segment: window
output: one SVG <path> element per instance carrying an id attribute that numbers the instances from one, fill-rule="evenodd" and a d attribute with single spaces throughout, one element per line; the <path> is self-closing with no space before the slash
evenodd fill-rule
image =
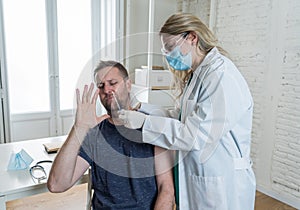
<path id="1" fill-rule="evenodd" d="M 84 67 L 92 57 L 91 26 L 91 6 L 89 1 L 85 0 L 74 1 L 74 0 L 63 0 L 57 1 L 58 29 L 58 53 L 59 68 L 60 98 L 60 109 L 64 110 L 73 109 L 73 99 L 76 83 Z"/>
<path id="2" fill-rule="evenodd" d="M 20 113 L 37 112 L 50 111 L 49 98 L 48 65 L 47 56 L 47 43 L 46 26 L 45 1 L 35 0 L 4 0 L 3 2 L 4 22 L 6 43 L 6 56 L 10 104 L 10 112 L 13 114 Z"/>
<path id="3" fill-rule="evenodd" d="M 111 45 L 116 39 L 116 26 L 122 28 L 123 24 L 115 24 L 122 19 L 117 12 L 121 3 L 115 0 L 53 0 L 49 1 L 33 0 L 0 0 L 0 11 L 4 11 L 0 16 L 0 29 L 0 45 L 4 46 L 0 59 L 4 60 L 6 64 L 3 69 L 8 78 L 8 94 L 10 113 L 10 122 L 11 132 L 11 141 L 67 134 L 72 123 L 73 118 L 74 98 L 75 88 L 83 70 L 89 70 L 86 75 L 90 75 L 89 81 L 92 80 L 92 68 L 99 58 L 94 59 L 96 54 L 108 45 L 110 55 L 116 54 L 115 45 Z"/>

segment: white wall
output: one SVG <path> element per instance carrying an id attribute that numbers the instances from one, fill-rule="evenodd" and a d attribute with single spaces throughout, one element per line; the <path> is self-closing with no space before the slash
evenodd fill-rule
<path id="1" fill-rule="evenodd" d="M 131 75 L 130 74 L 131 79 L 134 78 L 134 69 L 139 66 L 143 65 L 147 65 L 147 56 L 146 54 L 148 46 L 147 41 L 148 32 L 149 12 L 149 0 L 127 0 L 125 16 L 126 20 L 125 25 L 125 33 L 126 37 L 125 44 L 125 52 L 124 63 L 129 71 Z"/>
<path id="2" fill-rule="evenodd" d="M 124 63 L 129 72 L 131 80 L 134 82 L 135 76 L 135 69 L 144 66 L 149 66 L 150 69 L 153 66 L 163 66 L 166 68 L 161 51 L 161 42 L 158 33 L 161 27 L 170 15 L 176 12 L 176 1 L 172 0 L 127 0 L 126 15 L 126 41 Z M 149 103 L 162 105 L 166 107 L 173 106 L 174 104 L 174 98 L 169 90 L 153 90 L 147 85 L 145 86 L 133 85 L 132 89 L 132 93 L 138 100 Z M 146 81 L 148 85 L 150 78 L 149 72 L 147 72 Z"/>
<path id="3" fill-rule="evenodd" d="M 161 46 L 158 34 L 160 28 L 170 15 L 176 12 L 176 8 L 177 4 L 175 0 L 127 0 L 126 17 L 126 24 L 125 22 L 126 32 L 125 60 L 124 62 L 126 66 L 129 71 L 131 79 L 134 81 L 134 72 L 135 68 L 139 68 L 143 65 L 148 65 L 148 57 L 149 51 L 152 56 L 153 60 L 152 65 L 164 65 L 160 49 L 161 49 Z M 149 9 L 151 9 L 151 4 L 153 8 L 152 17 L 151 17 Z M 149 41 L 149 34 L 153 36 L 151 38 Z"/>

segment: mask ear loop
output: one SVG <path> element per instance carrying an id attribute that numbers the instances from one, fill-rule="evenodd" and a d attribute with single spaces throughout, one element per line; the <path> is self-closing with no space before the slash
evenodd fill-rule
<path id="1" fill-rule="evenodd" d="M 194 46 L 190 45 L 190 48 L 188 52 L 184 55 L 183 55 L 181 51 L 181 47 L 186 39 L 186 38 L 187 37 L 183 38 L 183 41 L 179 44 L 181 45 L 177 45 L 168 55 L 168 56 L 172 56 L 172 52 L 173 52 L 175 48 L 180 48 L 178 50 L 180 54 L 180 55 L 184 57 L 185 56 L 190 52 L 191 52 L 191 51 L 193 47 Z"/>
<path id="2" fill-rule="evenodd" d="M 186 39 L 189 34 L 189 32 L 185 32 L 181 34 L 179 39 L 177 40 L 175 44 L 177 45 L 178 42 L 183 39 L 183 40 L 187 40 Z M 179 45 L 181 46 L 183 42 Z"/>
<path id="3" fill-rule="evenodd" d="M 193 47 L 194 47 L 194 43 L 192 42 L 190 46 L 190 48 L 188 52 L 184 55 L 181 53 L 181 50 L 180 53 L 183 57 L 184 56 L 185 56 L 191 52 Z M 190 32 L 185 32 L 185 35 L 184 33 L 182 37 L 185 39 L 183 40 L 187 40 L 188 36 Z M 184 41 L 183 41 L 179 47 L 181 47 L 181 45 L 182 45 Z"/>
<path id="4" fill-rule="evenodd" d="M 175 42 L 176 47 L 170 52 L 169 53 L 168 55 L 171 55 L 171 53 L 177 46 L 179 48 L 180 52 L 181 55 L 184 56 L 181 52 L 181 47 L 183 44 L 186 39 L 187 41 L 187 38 L 189 34 L 189 32 L 184 32 L 186 33 L 181 34 L 180 38 Z M 179 44 L 181 45 L 177 45 L 177 43 L 181 41 L 182 39 L 183 41 Z M 192 45 L 189 51 L 190 52 L 192 48 Z"/>
<path id="5" fill-rule="evenodd" d="M 171 52 L 167 52 L 169 51 L 165 49 L 165 47 L 166 43 L 164 43 L 162 48 L 161 49 L 162 54 L 166 56 Z M 185 38 L 186 35 L 185 34 L 181 34 L 179 39 L 177 40 L 176 40 L 175 44 L 177 47 L 177 43 L 181 40 L 183 39 L 181 38 Z M 169 40 L 170 41 L 176 38 L 176 36 L 173 37 Z M 161 37 L 161 40 L 163 43 L 162 39 Z"/>

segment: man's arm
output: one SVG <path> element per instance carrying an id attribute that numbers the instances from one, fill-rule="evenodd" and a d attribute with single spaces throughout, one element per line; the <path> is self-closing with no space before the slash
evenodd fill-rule
<path id="1" fill-rule="evenodd" d="M 82 176 L 89 166 L 88 162 L 82 158 L 78 156 L 78 152 L 80 148 L 80 142 L 82 142 L 87 132 L 86 128 L 77 128 L 73 126 L 65 142 L 59 151 L 53 163 L 49 176 L 47 183 L 47 186 L 50 192 L 63 192 L 67 190 L 74 185 L 77 180 Z"/>
<path id="2" fill-rule="evenodd" d="M 77 106 L 75 122 L 65 142 L 56 157 L 54 161 L 50 172 L 49 177 L 47 184 L 49 191 L 54 192 L 61 192 L 65 191 L 74 185 L 76 181 L 80 178 L 89 167 L 89 163 L 78 155 L 78 152 L 83 141 L 89 129 L 95 126 L 100 122 L 110 116 L 104 115 L 100 117 L 96 117 L 96 100 L 99 92 L 98 88 L 92 97 L 92 94 L 94 86 L 92 83 L 89 88 L 85 85 L 83 93 L 82 98 L 80 98 L 80 93 L 78 89 L 76 90 Z"/>
<path id="3" fill-rule="evenodd" d="M 174 190 L 174 186 L 172 170 L 173 166 L 173 151 L 167 150 L 164 149 L 159 147 L 155 147 L 155 167 L 157 184 L 158 192 L 157 200 L 156 201 L 154 210 L 173 210 L 175 203 Z"/>

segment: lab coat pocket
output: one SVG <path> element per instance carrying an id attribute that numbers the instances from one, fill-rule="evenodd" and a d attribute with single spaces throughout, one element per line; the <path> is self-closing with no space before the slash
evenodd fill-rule
<path id="1" fill-rule="evenodd" d="M 220 176 L 218 177 L 203 177 L 192 175 L 191 175 L 189 179 L 189 186 L 191 186 L 189 189 L 189 202 L 191 206 L 191 209 L 196 210 L 227 210 L 227 204 L 225 190 L 224 178 Z"/>

